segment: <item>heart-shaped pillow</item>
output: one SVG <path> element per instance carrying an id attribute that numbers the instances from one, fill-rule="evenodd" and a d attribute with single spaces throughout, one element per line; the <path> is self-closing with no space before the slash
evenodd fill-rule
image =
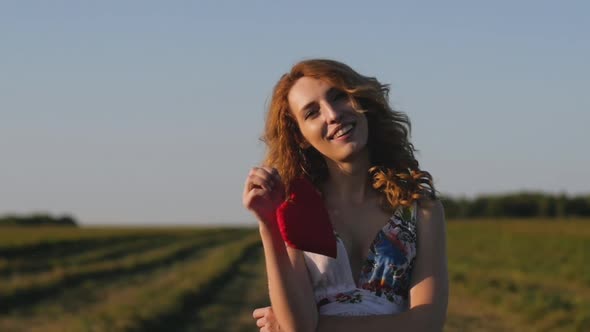
<path id="1" fill-rule="evenodd" d="M 279 225 L 280 231 L 285 242 L 291 247 L 336 258 L 337 252 L 336 237 L 335 237 L 329 215 L 322 198 L 319 193 L 310 181 L 304 178 L 300 178 L 293 181 L 290 186 L 290 191 L 289 198 L 278 207 L 276 211 L 277 220 Z"/>

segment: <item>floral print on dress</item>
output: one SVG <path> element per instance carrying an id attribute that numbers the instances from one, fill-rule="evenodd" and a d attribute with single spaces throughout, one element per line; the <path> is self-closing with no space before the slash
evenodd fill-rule
<path id="1" fill-rule="evenodd" d="M 370 248 L 369 253 L 361 270 L 358 287 L 374 292 L 375 296 L 384 297 L 391 302 L 402 304 L 408 300 L 410 285 L 410 278 L 416 252 L 416 228 L 414 215 L 412 209 L 400 209 L 396 211 L 387 224 L 378 233 Z"/>
<path id="2" fill-rule="evenodd" d="M 362 302 L 362 296 L 361 292 L 357 289 L 345 292 L 341 292 L 330 296 L 323 299 L 318 302 L 318 307 L 330 303 L 334 302 L 345 303 L 358 303 Z"/>

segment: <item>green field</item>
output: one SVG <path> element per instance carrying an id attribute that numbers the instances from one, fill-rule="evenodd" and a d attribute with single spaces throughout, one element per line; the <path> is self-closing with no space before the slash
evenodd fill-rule
<path id="1" fill-rule="evenodd" d="M 254 308 L 268 304 L 267 291 L 261 246 L 256 229 L 220 228 L 80 228 L 4 228 L 0 229 L 0 331 L 258 331 L 250 314 Z M 453 221 L 448 223 L 448 246 L 451 292 L 446 331 L 590 331 L 590 220 L 551 221 L 547 220 L 508 221 Z"/>

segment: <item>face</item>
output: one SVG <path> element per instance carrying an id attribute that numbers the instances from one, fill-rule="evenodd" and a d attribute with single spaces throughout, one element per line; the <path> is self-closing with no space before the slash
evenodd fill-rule
<path id="1" fill-rule="evenodd" d="M 365 115 L 355 110 L 348 95 L 344 92 L 335 88 L 328 83 L 314 78 L 302 77 L 295 82 L 288 95 L 288 100 L 291 111 L 296 119 L 300 130 L 307 144 L 312 146 L 320 152 L 324 157 L 337 162 L 351 161 L 356 156 L 365 149 L 368 137 L 368 127 Z"/>

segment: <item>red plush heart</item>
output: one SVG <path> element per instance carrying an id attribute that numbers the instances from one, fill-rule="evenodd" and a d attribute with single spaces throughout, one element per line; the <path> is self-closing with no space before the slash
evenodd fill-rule
<path id="1" fill-rule="evenodd" d="M 337 250 L 336 241 L 329 215 L 322 198 L 311 182 L 303 178 L 294 180 L 291 184 L 289 198 L 278 207 L 276 213 L 277 219 L 282 236 L 285 242 L 291 247 L 302 250 L 316 253 L 336 258 Z"/>

